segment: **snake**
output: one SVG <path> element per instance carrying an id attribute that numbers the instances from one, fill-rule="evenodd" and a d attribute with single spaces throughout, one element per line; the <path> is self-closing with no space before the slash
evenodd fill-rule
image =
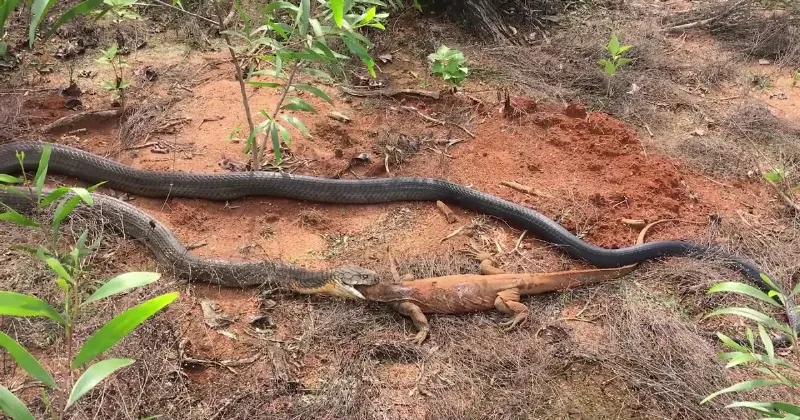
<path id="1" fill-rule="evenodd" d="M 334 179 L 280 172 L 256 171 L 222 173 L 216 172 L 203 173 L 138 169 L 71 146 L 43 142 L 22 140 L 0 145 L 0 174 L 18 174 L 21 168 L 30 172 L 37 168 L 45 143 L 51 146 L 48 171 L 76 178 L 89 183 L 105 182 L 105 186 L 139 196 L 154 198 L 191 198 L 215 201 L 227 201 L 252 196 L 266 196 L 320 203 L 355 205 L 418 201 L 443 201 L 475 212 L 492 216 L 526 230 L 571 256 L 599 268 L 616 268 L 660 258 L 675 257 L 705 258 L 713 254 L 724 265 L 748 278 L 765 291 L 770 290 L 770 285 L 761 278 L 762 271 L 754 262 L 726 252 L 717 246 L 676 240 L 663 240 L 617 248 L 603 248 L 585 241 L 542 213 L 468 186 L 437 178 L 407 177 L 348 179 Z M 189 255 L 177 240 L 162 231 L 153 246 L 174 265 L 196 276 L 208 277 L 207 272 L 216 272 L 229 281 L 243 273 L 247 276 L 275 277 L 276 273 L 303 278 L 323 279 L 332 274 L 304 270 L 273 261 L 254 266 L 228 262 L 212 262 Z M 132 207 L 124 209 L 125 215 L 138 222 L 145 221 Z M 372 280 L 369 274 L 355 276 L 366 285 Z M 793 326 L 797 315 L 789 309 L 789 316 Z M 120 204 L 113 202 L 113 209 L 123 209 Z M 17 158 L 17 152 L 25 153 L 22 159 Z"/>

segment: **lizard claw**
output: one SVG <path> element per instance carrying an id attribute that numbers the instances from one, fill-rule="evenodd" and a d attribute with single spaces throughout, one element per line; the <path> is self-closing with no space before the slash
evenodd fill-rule
<path id="1" fill-rule="evenodd" d="M 419 345 L 421 345 L 426 339 L 428 334 L 428 330 L 421 330 L 416 334 L 407 338 L 407 341 L 409 341 L 414 344 Z"/>
<path id="2" fill-rule="evenodd" d="M 528 318 L 527 314 L 517 314 L 511 319 L 507 321 L 501 322 L 499 324 L 502 328 L 506 332 L 510 331 L 526 322 Z"/>

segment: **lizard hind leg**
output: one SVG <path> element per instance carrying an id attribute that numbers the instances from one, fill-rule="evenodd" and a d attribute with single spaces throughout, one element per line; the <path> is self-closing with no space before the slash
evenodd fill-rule
<path id="1" fill-rule="evenodd" d="M 519 290 L 516 288 L 501 291 L 496 296 L 494 304 L 496 309 L 501 312 L 510 316 L 510 319 L 504 322 L 500 323 L 500 325 L 505 331 L 509 331 L 525 322 L 529 316 L 528 306 L 520 302 L 520 297 Z"/>
<path id="2" fill-rule="evenodd" d="M 410 317 L 414 325 L 418 331 L 415 335 L 409 337 L 408 340 L 415 344 L 420 345 L 424 342 L 427 337 L 430 330 L 430 326 L 425 315 L 419 307 L 413 303 L 409 302 L 404 302 L 393 305 L 396 311 L 406 316 Z"/>

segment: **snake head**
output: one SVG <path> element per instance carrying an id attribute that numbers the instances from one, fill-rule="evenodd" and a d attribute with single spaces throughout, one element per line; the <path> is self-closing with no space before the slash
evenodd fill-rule
<path id="1" fill-rule="evenodd" d="M 377 284 L 379 280 L 378 274 L 374 271 L 359 267 L 340 267 L 332 270 L 334 282 L 334 289 L 332 293 L 338 296 L 342 297 L 360 299 L 366 299 L 354 286 L 367 286 Z"/>

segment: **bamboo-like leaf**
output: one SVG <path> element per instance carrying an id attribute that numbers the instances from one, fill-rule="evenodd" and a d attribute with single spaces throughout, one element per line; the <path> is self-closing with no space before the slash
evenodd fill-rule
<path id="1" fill-rule="evenodd" d="M 377 13 L 376 9 L 377 8 L 373 6 L 364 13 L 361 18 L 360 21 L 361 24 L 366 24 L 371 22 L 375 17 Z"/>
<path id="2" fill-rule="evenodd" d="M 737 350 L 741 352 L 748 353 L 749 351 L 747 348 L 737 343 L 725 334 L 717 332 L 718 337 L 724 344 L 733 349 Z"/>
<path id="3" fill-rule="evenodd" d="M 0 174 L 0 182 L 8 184 L 13 184 L 22 182 L 22 179 L 20 178 L 5 174 Z"/>
<path id="4" fill-rule="evenodd" d="M 316 109 L 312 106 L 306 102 L 298 98 L 288 98 L 289 102 L 281 107 L 281 109 L 288 110 L 297 111 L 301 111 L 313 113 L 317 113 Z"/>
<path id="5" fill-rule="evenodd" d="M 43 208 L 49 205 L 53 202 L 60 198 L 70 190 L 68 187 L 60 187 L 51 191 L 47 196 L 43 198 L 40 204 L 40 207 Z"/>
<path id="6" fill-rule="evenodd" d="M 757 358 L 753 354 L 747 353 L 740 353 L 736 356 L 732 357 L 730 361 L 727 363 L 726 368 L 730 368 L 745 363 L 755 360 Z"/>
<path id="7" fill-rule="evenodd" d="M 62 199 L 56 209 L 55 212 L 52 225 L 52 230 L 54 235 L 57 235 L 61 224 L 72 212 L 82 200 L 82 197 L 76 195 L 67 199 Z"/>
<path id="8" fill-rule="evenodd" d="M 92 365 L 81 375 L 74 385 L 65 408 L 66 409 L 70 408 L 74 403 L 98 384 L 116 371 L 130 365 L 135 362 L 133 359 L 107 359 Z"/>
<path id="9" fill-rule="evenodd" d="M 728 408 L 747 408 L 760 413 L 772 415 L 779 414 L 772 403 L 756 402 L 735 402 L 730 404 L 725 407 Z"/>
<path id="10" fill-rule="evenodd" d="M 309 23 L 310 15 L 310 0 L 300 0 L 300 12 L 297 14 L 298 26 L 301 36 L 305 37 L 308 32 Z"/>
<path id="11" fill-rule="evenodd" d="M 770 286 L 771 289 L 777 292 L 779 292 L 781 289 L 770 277 L 763 273 L 760 273 L 760 277 L 764 283 L 765 283 Z"/>
<path id="12" fill-rule="evenodd" d="M 62 316 L 45 301 L 30 295 L 23 294 L 9 291 L 0 291 L 0 315 L 5 315 L 27 317 L 47 317 L 63 325 L 67 324 Z"/>
<path id="13" fill-rule="evenodd" d="M 318 97 L 333 106 L 333 102 L 329 96 L 325 92 L 318 88 L 314 86 L 306 84 L 297 84 L 293 86 L 296 89 L 306 91 Z"/>
<path id="14" fill-rule="evenodd" d="M 31 354 L 22 346 L 9 336 L 0 331 L 0 346 L 4 347 L 13 358 L 18 365 L 29 374 L 51 388 L 55 388 L 56 384 L 54 380 L 51 376 Z"/>
<path id="15" fill-rule="evenodd" d="M 258 87 L 275 88 L 283 86 L 281 85 L 283 84 L 272 82 L 256 81 L 252 81 L 248 80 L 247 84 Z"/>
<path id="16" fill-rule="evenodd" d="M 0 409 L 13 420 L 36 420 L 24 404 L 9 390 L 5 386 L 0 386 Z"/>
<path id="17" fill-rule="evenodd" d="M 107 281 L 81 304 L 86 305 L 92 302 L 98 301 L 113 295 L 150 284 L 161 278 L 161 274 L 150 272 L 129 272 L 117 276 Z"/>
<path id="18" fill-rule="evenodd" d="M 341 28 L 343 23 L 344 11 L 344 0 L 329 0 L 328 4 L 333 14 L 334 22 L 337 27 Z"/>
<path id="19" fill-rule="evenodd" d="M 750 285 L 738 282 L 723 282 L 714 285 L 708 290 L 708 294 L 724 292 L 736 293 L 746 295 L 763 301 L 776 307 L 783 308 L 779 303 L 762 291 Z"/>
<path id="20" fill-rule="evenodd" d="M 800 406 L 794 404 L 783 402 L 775 402 L 772 403 L 775 408 L 784 412 L 790 414 L 797 416 L 800 416 Z"/>
<path id="21" fill-rule="evenodd" d="M 51 144 L 46 143 L 43 148 L 36 174 L 34 178 L 34 183 L 36 191 L 36 197 L 37 203 L 40 203 L 42 199 L 42 191 L 48 168 L 50 155 L 52 148 Z"/>
<path id="22" fill-rule="evenodd" d="M 301 120 L 291 115 L 285 114 L 281 114 L 281 118 L 293 125 L 301 131 L 301 133 L 311 138 L 311 133 L 303 123 Z"/>
<path id="23" fill-rule="evenodd" d="M 274 124 L 278 131 L 285 144 L 289 147 L 291 147 L 291 136 L 287 129 L 277 122 L 274 123 Z"/>
<path id="24" fill-rule="evenodd" d="M 276 164 L 280 164 L 282 161 L 282 151 L 278 134 L 278 132 L 275 121 L 270 124 L 270 135 L 273 147 L 273 152 L 276 160 Z"/>
<path id="25" fill-rule="evenodd" d="M 57 259 L 50 257 L 45 260 L 45 263 L 59 276 L 70 282 L 73 280 L 71 276 Z"/>
<path id="26" fill-rule="evenodd" d="M 41 22 L 47 12 L 56 2 L 56 0 L 34 0 L 31 9 L 31 20 L 29 24 L 29 32 L 28 36 L 29 40 L 29 47 L 33 48 L 36 33 Z"/>
<path id="27" fill-rule="evenodd" d="M 772 340 L 769 336 L 763 325 L 759 324 L 758 326 L 759 334 L 761 340 L 767 353 L 769 359 L 771 364 L 774 357 L 774 348 Z"/>
<path id="28" fill-rule="evenodd" d="M 722 315 L 736 315 L 744 317 L 765 325 L 782 331 L 791 334 L 791 329 L 787 326 L 779 323 L 773 318 L 753 309 L 744 307 L 732 307 L 730 308 L 724 308 L 718 309 L 706 315 L 706 317 Z"/>
<path id="29" fill-rule="evenodd" d="M 0 3 L 0 34 L 5 33 L 5 23 L 7 20 L 8 16 L 12 14 L 16 8 L 20 0 L 6 0 Z"/>
<path id="30" fill-rule="evenodd" d="M 781 384 L 781 381 L 777 380 L 772 380 L 759 379 L 755 380 L 744 381 L 713 393 L 700 402 L 701 405 L 722 394 L 739 391 L 749 390 Z"/>
<path id="31" fill-rule="evenodd" d="M 172 302 L 179 296 L 178 292 L 174 292 L 156 297 L 127 310 L 114 318 L 93 334 L 86 342 L 72 361 L 72 367 L 77 368 L 83 365 L 93 358 L 99 355 L 112 347 L 123 338 L 129 334 L 137 327 Z"/>
<path id="32" fill-rule="evenodd" d="M 329 82 L 334 80 L 332 76 L 324 71 L 308 67 L 302 69 L 303 72 L 311 76 L 316 77 Z"/>
<path id="33" fill-rule="evenodd" d="M 62 25 L 80 15 L 84 15 L 90 13 L 99 8 L 103 4 L 103 0 L 85 0 L 68 10 L 56 19 L 56 20 L 50 27 L 43 37 L 43 40 L 48 40 Z"/>
<path id="34" fill-rule="evenodd" d="M 798 282 L 795 286 L 792 291 L 792 295 L 795 295 L 800 294 L 800 282 Z"/>
<path id="35" fill-rule="evenodd" d="M 0 220 L 8 221 L 22 226 L 33 227 L 38 227 L 38 223 L 34 220 L 30 219 L 15 211 L 10 210 L 4 213 L 0 213 Z"/>
<path id="36" fill-rule="evenodd" d="M 368 70 L 371 77 L 375 78 L 376 74 L 374 68 L 374 61 L 369 55 L 366 49 L 358 42 L 352 39 L 347 36 L 342 36 L 342 40 L 348 48 L 349 50 L 358 55 L 362 62 L 366 65 Z"/>

